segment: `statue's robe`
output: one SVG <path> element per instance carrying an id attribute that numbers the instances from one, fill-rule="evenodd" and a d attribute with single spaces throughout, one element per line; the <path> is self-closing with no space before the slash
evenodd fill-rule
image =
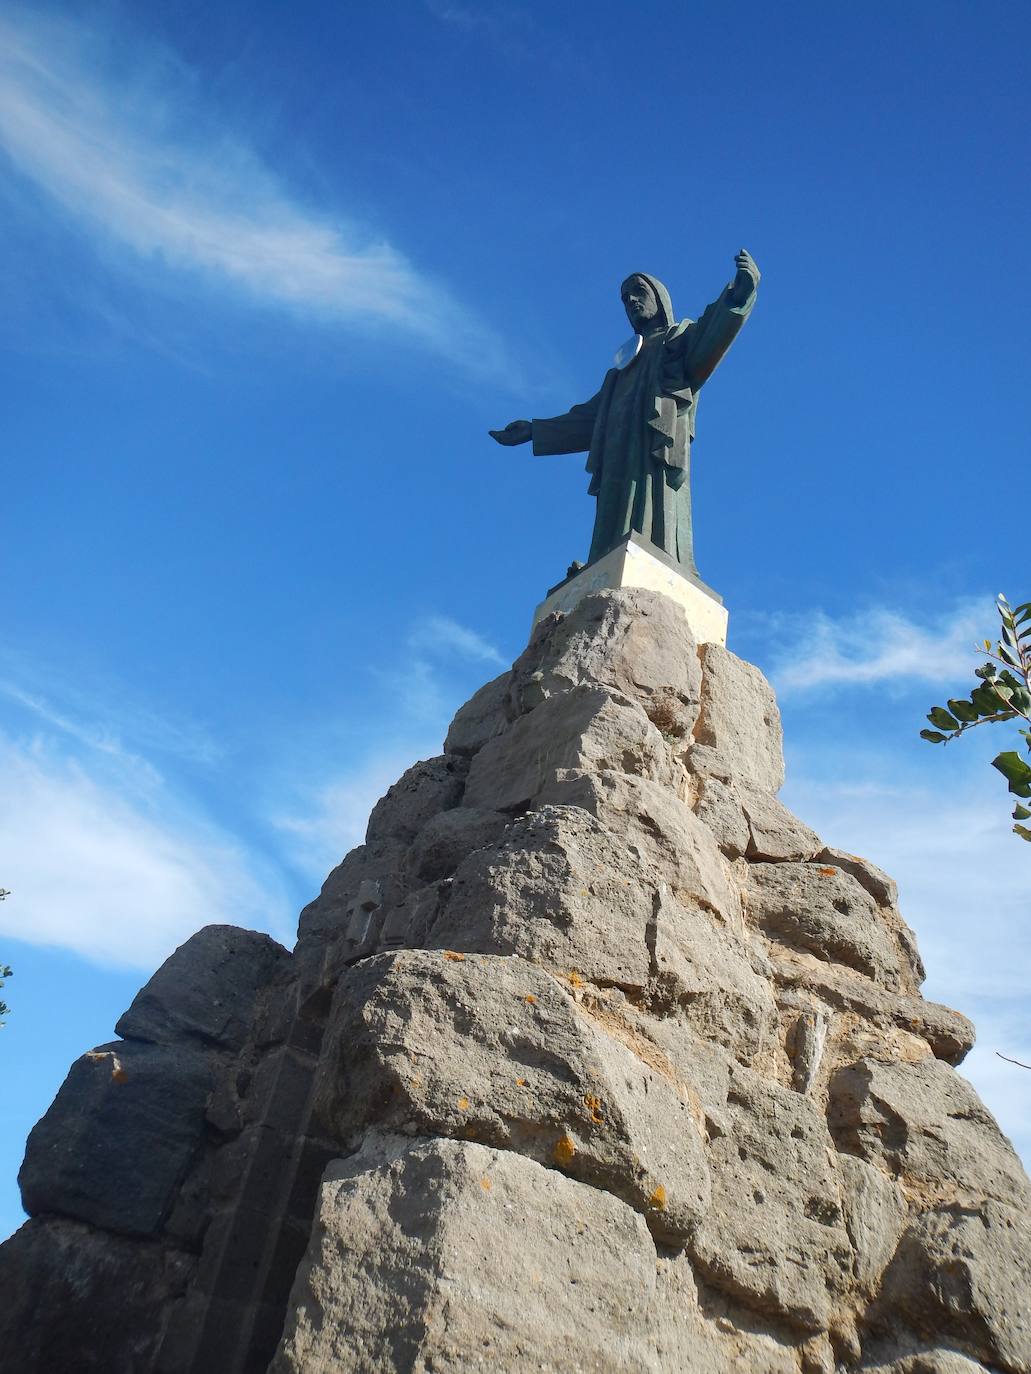
<path id="1" fill-rule="evenodd" d="M 586 469 L 591 475 L 589 493 L 597 497 L 596 517 L 588 563 L 595 562 L 635 530 L 676 561 L 689 576 L 696 577 L 693 549 L 689 473 L 698 391 L 724 356 L 754 305 L 755 289 L 742 305 L 732 305 L 730 285 L 697 321 L 683 320 L 647 338 L 636 358 L 622 369 L 611 368 L 594 398 L 554 418 L 532 420 L 533 452 L 541 455 L 588 451 Z M 654 278 L 647 278 L 656 290 L 667 322 L 673 319 L 668 293 Z"/>

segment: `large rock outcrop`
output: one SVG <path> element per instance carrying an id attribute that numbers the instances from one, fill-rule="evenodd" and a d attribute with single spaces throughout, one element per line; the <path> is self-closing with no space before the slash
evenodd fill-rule
<path id="1" fill-rule="evenodd" d="M 920 996 L 923 968 L 891 879 L 866 860 L 829 847 L 775 798 L 783 777 L 780 719 L 761 673 L 719 646 L 696 647 L 681 609 L 658 593 L 605 591 L 540 624 L 520 660 L 458 711 L 440 757 L 415 764 L 372 811 L 366 843 L 346 857 L 305 912 L 292 956 L 265 937 L 218 927 L 203 930 L 166 962 L 116 1027 L 121 1038 L 82 1058 L 29 1141 L 21 1184 L 32 1220 L 0 1250 L 0 1370 L 168 1374 L 382 1374 L 481 1370 L 923 1374 L 1031 1373 L 1031 1185 L 991 1116 L 955 1070 L 973 1041 L 968 1021 Z"/>

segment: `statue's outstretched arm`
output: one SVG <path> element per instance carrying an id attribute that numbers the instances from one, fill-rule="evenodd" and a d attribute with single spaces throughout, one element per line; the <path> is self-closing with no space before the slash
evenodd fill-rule
<path id="1" fill-rule="evenodd" d="M 532 423 L 533 453 L 544 455 L 583 452 L 589 450 L 601 396 L 600 391 L 587 402 L 575 405 L 566 413 L 549 419 L 534 419 Z"/>
<path id="2" fill-rule="evenodd" d="M 694 388 L 700 387 L 712 373 L 727 351 L 752 309 L 760 276 L 759 269 L 747 251 L 743 249 L 735 256 L 736 275 L 717 300 L 707 307 L 700 318 L 690 327 L 686 341 L 685 369 Z"/>
<path id="3" fill-rule="evenodd" d="M 588 451 L 590 447 L 594 424 L 600 401 L 600 392 L 589 401 L 573 406 L 567 413 L 548 419 L 516 420 L 499 430 L 488 430 L 491 437 L 504 446 L 515 446 L 532 440 L 534 454 L 556 454 Z"/>

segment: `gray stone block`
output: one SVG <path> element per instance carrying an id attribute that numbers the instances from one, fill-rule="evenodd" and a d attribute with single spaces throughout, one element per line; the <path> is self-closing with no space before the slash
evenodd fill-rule
<path id="1" fill-rule="evenodd" d="M 780 715 L 772 689 L 760 671 L 718 644 L 708 643 L 700 647 L 702 674 L 699 718 L 694 731 L 694 742 L 685 759 L 689 770 L 775 794 L 784 782 L 783 737 Z"/>
<path id="2" fill-rule="evenodd" d="M 507 707 L 512 673 L 506 671 L 479 689 L 468 702 L 459 709 L 452 721 L 444 746 L 445 754 L 470 757 L 489 741 L 508 727 L 510 720 Z"/>
<path id="3" fill-rule="evenodd" d="M 407 1374 L 419 1370 L 504 1372 L 518 1374 L 580 1370 L 611 1374 L 658 1369 L 647 1338 L 647 1316 L 656 1286 L 656 1252 L 641 1217 L 616 1199 L 516 1155 L 468 1142 L 445 1140 L 390 1143 L 371 1140 L 362 1153 L 327 1169 L 309 1250 L 294 1283 L 289 1321 L 269 1374 L 313 1374 L 317 1370 L 354 1374 Z"/>
<path id="4" fill-rule="evenodd" d="M 528 648 L 513 666 L 510 697 L 513 714 L 532 710 L 544 700 L 582 685 L 604 684 L 638 703 L 660 731 L 673 740 L 688 737 L 698 717 L 701 674 L 695 641 L 682 608 L 662 594 L 641 589 L 619 591 L 601 591 L 583 598 L 569 614 L 550 622 L 532 637 Z"/>
<path id="5" fill-rule="evenodd" d="M 414 763 L 374 806 L 369 818 L 366 841 L 370 845 L 392 841 L 408 845 L 432 817 L 457 805 L 461 799 L 464 785 L 465 766 L 453 758 L 442 756 Z"/>
<path id="6" fill-rule="evenodd" d="M 210 1062 L 204 1054 L 182 1047 L 163 1047 L 129 1041 L 106 1045 L 77 1059 L 51 1107 L 30 1134 L 19 1178 L 25 1210 L 31 1215 L 50 1214 L 75 1218 L 117 1233 L 140 1236 L 157 1236 L 203 1139 L 205 1109 L 213 1081 Z"/>
<path id="7" fill-rule="evenodd" d="M 956 1339 L 987 1364 L 1017 1374 L 1026 1374 L 1031 1367 L 1031 1227 L 1026 1209 L 1017 1211 L 990 1200 L 973 1209 L 959 1204 L 923 1214 L 908 1228 L 884 1280 L 882 1324 L 903 1317 L 909 1323 Z"/>
<path id="8" fill-rule="evenodd" d="M 810 953 L 820 959 L 842 964 L 895 991 L 912 991 L 918 971 L 908 963 L 880 909 L 855 878 L 834 866 L 796 863 L 754 863 L 749 870 L 746 903 L 751 919 L 773 940 Z"/>
<path id="9" fill-rule="evenodd" d="M 511 818 L 493 810 L 479 810 L 472 807 L 462 806 L 435 815 L 424 825 L 413 845 L 408 856 L 408 869 L 414 882 L 427 883 L 450 877 L 461 862 L 471 853 L 497 841 Z"/>
<path id="10" fill-rule="evenodd" d="M 970 1084 L 946 1064 L 929 1057 L 918 1063 L 885 1063 L 870 1059 L 840 1068 L 830 1080 L 828 1118 L 839 1147 L 881 1166 L 927 1204 L 960 1202 L 976 1206 L 986 1196 L 1019 1208 L 1031 1203 L 1031 1187 L 1017 1156 Z"/>
<path id="11" fill-rule="evenodd" d="M 111 1235 L 75 1221 L 53 1218 L 27 1221 L 0 1249 L 0 1374 L 150 1374 L 164 1323 L 182 1301 L 195 1266 L 194 1257 L 172 1248 Z"/>
<path id="12" fill-rule="evenodd" d="M 722 1131 L 709 1142 L 713 1185 L 712 1203 L 688 1248 L 701 1274 L 710 1285 L 761 1314 L 805 1332 L 826 1331 L 852 1284 L 853 1249 L 844 1223 L 830 1137 L 821 1114 L 809 1099 L 743 1069 L 735 1070 L 730 1082 Z"/>
<path id="13" fill-rule="evenodd" d="M 660 733 L 637 703 L 612 689 L 586 684 L 549 698 L 481 749 L 471 763 L 464 801 L 469 806 L 490 810 L 517 811 L 532 805 L 555 770 L 616 771 L 670 784 L 673 774 L 669 752 Z"/>
<path id="14" fill-rule="evenodd" d="M 546 807 L 513 821 L 498 846 L 473 853 L 456 870 L 448 903 L 428 936 L 428 945 L 470 952 L 513 954 L 562 973 L 576 972 L 588 979 L 609 979 L 623 986 L 644 988 L 651 974 L 651 963 L 646 937 L 653 910 L 653 893 L 650 886 L 641 886 L 637 864 L 614 844 L 614 837 L 591 815 L 579 807 Z"/>
<path id="15" fill-rule="evenodd" d="M 342 984 L 331 1018 L 329 1058 L 320 1071 L 316 1117 L 343 1148 L 353 1148 L 369 1125 L 401 1134 L 464 1137 L 521 1153 L 616 1194 L 645 1215 L 657 1235 L 683 1241 L 708 1204 L 709 1182 L 700 1135 L 685 1095 L 579 1010 L 573 997 L 553 978 L 519 959 L 409 950 L 364 962 Z"/>
<path id="16" fill-rule="evenodd" d="M 178 948 L 149 980 L 117 1023 L 116 1033 L 123 1037 L 163 1044 L 198 1041 L 230 1049 L 240 1048 L 250 1032 L 258 991 L 289 968 L 289 953 L 269 936 L 224 925 L 205 926 Z"/>

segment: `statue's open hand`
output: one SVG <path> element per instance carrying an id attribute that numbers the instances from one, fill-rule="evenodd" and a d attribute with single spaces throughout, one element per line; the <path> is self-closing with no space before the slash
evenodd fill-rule
<path id="1" fill-rule="evenodd" d="M 758 284 L 760 279 L 760 272 L 753 258 L 745 249 L 741 249 L 735 257 L 736 274 L 731 293 L 735 304 L 742 304 L 746 301 Z"/>
<path id="2" fill-rule="evenodd" d="M 500 430 L 489 430 L 488 433 L 500 444 L 507 446 L 513 446 L 528 442 L 532 439 L 532 422 L 520 419 L 512 422 Z"/>

